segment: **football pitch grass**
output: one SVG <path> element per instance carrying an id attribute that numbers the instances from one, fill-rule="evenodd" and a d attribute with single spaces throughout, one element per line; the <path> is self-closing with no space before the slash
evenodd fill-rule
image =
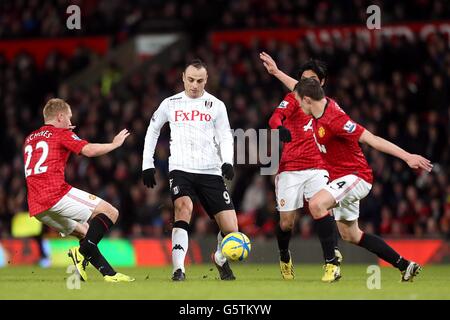
<path id="1" fill-rule="evenodd" d="M 217 270 L 210 264 L 187 266 L 187 280 L 183 282 L 174 282 L 170 280 L 171 267 L 162 267 L 118 268 L 118 271 L 135 277 L 136 281 L 132 283 L 106 283 L 97 271 L 89 265 L 87 270 L 89 277 L 88 282 L 82 282 L 79 289 L 68 289 L 67 282 L 70 276 L 64 268 L 55 268 L 43 269 L 36 266 L 18 267 L 6 267 L 0 269 L 0 299 L 56 299 L 60 300 L 83 299 L 118 299 L 123 300 L 132 299 L 161 300 L 234 300 L 247 299 L 268 300 L 373 299 L 393 300 L 438 299 L 450 299 L 450 265 L 426 265 L 413 283 L 400 283 L 400 273 L 394 268 L 381 268 L 381 288 L 369 290 L 367 286 L 368 278 L 372 275 L 367 272 L 367 265 L 342 265 L 342 280 L 330 284 L 319 281 L 323 273 L 321 265 L 295 265 L 297 279 L 290 281 L 281 280 L 278 264 L 256 264 L 234 263 L 232 267 L 237 278 L 236 281 L 227 282 L 218 280 Z"/>

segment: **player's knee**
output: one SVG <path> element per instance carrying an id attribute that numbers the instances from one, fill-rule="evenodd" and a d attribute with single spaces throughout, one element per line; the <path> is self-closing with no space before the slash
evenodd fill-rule
<path id="1" fill-rule="evenodd" d="M 112 215 L 114 218 L 113 222 L 117 221 L 117 220 L 119 216 L 119 210 L 117 208 L 113 207 L 112 208 Z"/>
<path id="2" fill-rule="evenodd" d="M 288 219 L 284 219 L 286 220 L 280 220 L 280 226 L 281 230 L 286 232 L 287 231 L 291 231 L 293 229 L 294 225 L 294 220 Z"/>
<path id="3" fill-rule="evenodd" d="M 186 215 L 190 216 L 191 211 L 192 213 L 193 206 L 192 202 L 186 199 L 181 199 L 178 201 L 176 201 L 175 206 L 175 212 L 177 215 L 181 215 L 185 216 Z"/>
<path id="4" fill-rule="evenodd" d="M 175 206 L 175 219 L 178 220 L 190 221 L 192 209 L 192 206 L 188 203 L 182 202 L 184 203 L 180 203 Z"/>
<path id="5" fill-rule="evenodd" d="M 104 201 L 101 201 L 95 209 L 93 213 L 94 216 L 101 213 L 107 216 L 114 224 L 117 220 L 119 215 L 119 211 L 112 205 L 108 202 Z"/>
<path id="6" fill-rule="evenodd" d="M 119 212 L 118 209 L 111 205 L 109 205 L 107 211 L 105 213 L 111 220 L 114 224 L 116 222 L 119 216 Z"/>
<path id="7" fill-rule="evenodd" d="M 349 232 L 342 232 L 341 235 L 342 239 L 347 242 L 355 244 L 358 244 L 360 240 L 361 236 L 359 233 Z"/>
<path id="8" fill-rule="evenodd" d="M 312 216 L 316 219 L 320 218 L 326 215 L 327 214 L 327 210 L 324 208 L 322 202 L 319 200 L 314 198 L 310 200 L 309 205 L 309 209 L 311 213 Z"/>

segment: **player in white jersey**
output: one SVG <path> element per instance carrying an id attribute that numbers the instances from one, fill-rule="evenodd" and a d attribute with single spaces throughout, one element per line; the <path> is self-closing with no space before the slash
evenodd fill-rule
<path id="1" fill-rule="evenodd" d="M 220 244 L 224 236 L 229 233 L 238 231 L 237 219 L 233 204 L 222 176 L 230 180 L 234 177 L 233 162 L 233 139 L 228 119 L 226 108 L 223 102 L 204 90 L 208 78 L 206 65 L 202 61 L 197 59 L 187 65 L 182 76 L 185 90 L 164 100 L 153 115 L 146 134 L 143 155 L 143 181 L 146 186 L 153 188 L 156 183 L 153 157 L 160 130 L 165 123 L 169 121 L 170 131 L 169 183 L 174 206 L 175 216 L 172 233 L 172 255 L 173 271 L 172 280 L 181 281 L 185 279 L 185 271 L 184 262 L 188 247 L 188 233 L 193 207 L 193 202 L 197 197 L 210 217 L 215 219 L 220 229 L 217 248 L 212 258 L 220 274 L 221 280 L 234 280 L 235 278 L 227 260 L 221 253 Z"/>

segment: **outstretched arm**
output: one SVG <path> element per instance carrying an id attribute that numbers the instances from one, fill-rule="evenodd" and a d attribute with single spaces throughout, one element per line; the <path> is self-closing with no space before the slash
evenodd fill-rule
<path id="1" fill-rule="evenodd" d="M 421 168 L 429 172 L 432 170 L 433 166 L 429 160 L 419 155 L 409 153 L 396 145 L 380 137 L 373 134 L 366 129 L 360 136 L 359 142 L 367 144 L 376 149 L 380 151 L 394 156 L 401 159 L 407 163 L 411 168 L 416 169 Z"/>
<path id="2" fill-rule="evenodd" d="M 296 85 L 298 81 L 283 72 L 283 71 L 279 70 L 275 62 L 272 57 L 268 54 L 264 52 L 263 52 L 259 54 L 264 66 L 267 70 L 269 74 L 271 74 L 281 81 L 289 90 L 293 91 L 295 86 Z"/>
<path id="3" fill-rule="evenodd" d="M 234 142 L 232 132 L 230 126 L 226 109 L 225 105 L 223 103 L 219 105 L 218 110 L 217 117 L 214 124 L 215 126 L 215 132 L 218 142 L 220 148 L 220 152 L 221 158 L 223 163 L 228 163 L 232 165 L 234 157 Z"/>
<path id="4" fill-rule="evenodd" d="M 153 158 L 156 146 L 160 133 L 162 127 L 168 120 L 167 99 L 161 103 L 159 107 L 155 112 L 152 117 L 146 133 L 144 144 L 143 156 L 142 169 L 143 171 L 150 168 L 154 168 L 154 160 Z"/>
<path id="5" fill-rule="evenodd" d="M 106 143 L 102 144 L 96 143 L 89 143 L 84 146 L 81 150 L 81 154 L 88 157 L 95 157 L 103 155 L 112 151 L 121 146 L 125 140 L 130 134 L 127 129 L 124 129 L 116 135 L 111 143 Z"/>

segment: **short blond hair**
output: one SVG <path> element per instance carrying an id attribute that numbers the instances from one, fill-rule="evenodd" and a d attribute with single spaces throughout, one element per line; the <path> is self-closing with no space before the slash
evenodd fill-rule
<path id="1" fill-rule="evenodd" d="M 44 121 L 51 120 L 57 116 L 60 112 L 67 112 L 70 110 L 70 106 L 62 99 L 58 98 L 53 98 L 48 101 L 44 107 L 43 111 Z"/>

